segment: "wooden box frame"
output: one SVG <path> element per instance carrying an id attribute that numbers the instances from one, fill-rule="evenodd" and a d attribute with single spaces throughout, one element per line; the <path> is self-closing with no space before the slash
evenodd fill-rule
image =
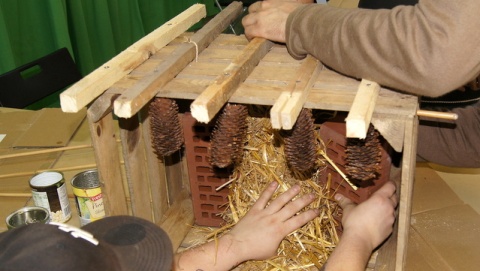
<path id="1" fill-rule="evenodd" d="M 220 34 L 242 11 L 241 3 L 235 1 L 195 34 L 185 32 L 155 50 L 151 50 L 152 41 L 147 37 L 143 39 L 148 57 L 134 64 L 122 53 L 61 94 L 62 108 L 67 112 L 72 111 L 68 106 L 70 98 L 79 103 L 74 111 L 88 106 L 87 115 L 98 169 L 100 175 L 107 215 L 132 215 L 148 219 L 166 230 L 172 241 L 174 248 L 178 248 L 194 222 L 186 165 L 181 151 L 169 157 L 158 159 L 151 146 L 150 129 L 148 110 L 149 103 L 154 96 L 176 99 L 199 101 L 203 94 L 213 88 L 225 99 L 210 99 L 206 105 L 208 114 L 212 114 L 226 102 L 272 106 L 272 124 L 274 111 L 285 113 L 277 108 L 280 102 L 297 97 L 296 102 L 286 116 L 279 114 L 284 119 L 295 119 L 295 111 L 300 107 L 349 112 L 362 82 L 336 73 L 308 57 L 303 60 L 293 60 L 284 46 L 257 39 L 249 42 L 242 36 Z M 393 174 L 393 179 L 398 185 L 399 200 L 398 216 L 392 236 L 380 247 L 372 270 L 403 270 L 407 248 L 415 159 L 418 119 L 416 115 L 418 104 L 417 97 L 380 87 L 370 120 L 389 143 L 403 158 L 397 175 Z M 109 63 L 121 66 L 112 78 L 104 75 L 104 70 L 110 68 Z M 119 128 L 121 149 L 118 148 L 116 136 Z M 288 126 L 288 122 L 279 125 Z"/>

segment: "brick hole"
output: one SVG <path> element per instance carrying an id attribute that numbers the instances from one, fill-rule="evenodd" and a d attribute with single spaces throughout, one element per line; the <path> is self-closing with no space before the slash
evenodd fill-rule
<path id="1" fill-rule="evenodd" d="M 197 153 L 207 153 L 208 150 L 207 147 L 205 147 L 195 146 L 194 148 L 194 152 Z"/>
<path id="2" fill-rule="evenodd" d="M 199 195 L 200 200 L 204 201 L 207 200 L 208 197 L 206 196 L 208 195 L 202 194 Z"/>
<path id="3" fill-rule="evenodd" d="M 202 182 L 206 181 L 205 180 L 204 176 L 197 176 L 197 181 Z"/>
<path id="4" fill-rule="evenodd" d="M 206 186 L 203 185 L 199 186 L 199 191 L 204 192 L 212 192 L 212 187 L 210 186 Z"/>
<path id="5" fill-rule="evenodd" d="M 202 162 L 203 161 L 203 157 L 201 156 L 195 156 L 195 161 L 198 162 Z"/>
<path id="6" fill-rule="evenodd" d="M 201 208 L 204 210 L 206 210 L 210 211 L 214 210 L 214 206 L 210 204 L 201 204 Z"/>
<path id="7" fill-rule="evenodd" d="M 208 176 L 207 178 L 209 182 L 216 183 L 221 183 L 222 181 L 222 179 L 218 177 L 214 176 Z"/>
<path id="8" fill-rule="evenodd" d="M 212 170 L 208 167 L 202 166 L 198 166 L 196 167 L 197 171 L 196 169 L 197 172 L 206 173 L 210 173 L 211 171 Z"/>
<path id="9" fill-rule="evenodd" d="M 209 198 L 211 201 L 220 202 L 224 202 L 224 197 L 216 195 L 210 195 Z"/>

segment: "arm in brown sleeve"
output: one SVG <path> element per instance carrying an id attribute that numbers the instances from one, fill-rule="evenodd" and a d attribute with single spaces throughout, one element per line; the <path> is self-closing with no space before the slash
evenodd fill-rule
<path id="1" fill-rule="evenodd" d="M 309 5 L 299 8 L 288 17 L 286 29 L 286 38 L 287 48 L 294 57 L 301 58 L 307 54 L 311 54 L 333 69 L 352 77 L 369 79 L 388 87 L 424 96 L 439 96 L 463 85 L 480 73 L 480 18 L 477 13 L 480 8 L 480 1 L 476 0 L 455 1 L 447 0 L 421 0 L 417 6 L 400 6 L 390 10 L 344 9 L 336 8 L 325 5 Z"/>

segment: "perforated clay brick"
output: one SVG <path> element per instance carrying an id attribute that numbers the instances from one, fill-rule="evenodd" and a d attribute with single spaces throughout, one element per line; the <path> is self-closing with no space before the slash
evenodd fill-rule
<path id="1" fill-rule="evenodd" d="M 367 199 L 385 183 L 389 180 L 392 161 L 389 153 L 390 153 L 388 144 L 382 139 L 384 147 L 382 149 L 381 171 L 379 178 L 373 181 L 357 183 L 358 189 L 354 190 L 331 165 L 328 165 L 326 171 L 321 174 L 320 180 L 323 184 L 327 182 L 329 173 L 331 176 L 331 193 L 335 192 L 343 194 L 356 203 L 361 203 Z M 341 115 L 333 120 L 328 121 L 322 124 L 320 128 L 320 136 L 326 147 L 327 156 L 331 159 L 342 172 L 345 172 L 345 152 L 347 140 L 346 137 L 346 125 L 344 121 L 346 116 Z"/>
<path id="2" fill-rule="evenodd" d="M 217 188 L 229 180 L 231 173 L 231 169 L 221 169 L 211 166 L 209 159 L 210 137 L 212 131 L 214 127 L 214 119 L 208 124 L 199 123 L 188 112 L 183 115 L 183 124 L 185 139 L 185 146 L 186 154 L 194 213 L 195 223 L 200 226 L 206 226 L 219 227 L 225 221 L 218 215 L 224 211 L 227 205 L 229 191 L 228 187 L 216 191 Z"/>

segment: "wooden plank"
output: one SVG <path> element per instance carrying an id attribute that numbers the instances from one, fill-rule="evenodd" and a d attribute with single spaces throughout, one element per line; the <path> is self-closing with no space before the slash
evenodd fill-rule
<path id="1" fill-rule="evenodd" d="M 172 243 L 174 251 L 179 247 L 182 241 L 189 231 L 194 223 L 194 218 L 192 202 L 191 198 L 188 191 L 184 190 L 175 200 L 175 202 L 165 214 L 164 219 L 161 223 L 157 223 L 168 235 Z"/>
<path id="2" fill-rule="evenodd" d="M 375 129 L 379 131 L 381 135 L 385 138 L 392 148 L 397 152 L 402 152 L 404 143 L 405 115 L 390 114 L 378 113 L 374 113 L 372 117 L 371 123 L 374 125 Z"/>
<path id="3" fill-rule="evenodd" d="M 128 215 L 128 212 L 126 200 L 126 195 L 124 190 L 121 165 L 120 160 L 120 155 L 117 146 L 113 116 L 111 111 L 103 117 L 96 121 L 92 121 L 93 116 L 91 111 L 87 109 L 87 116 L 92 143 L 95 154 L 95 158 L 99 175 L 105 209 L 106 216 L 121 215 Z"/>
<path id="4" fill-rule="evenodd" d="M 294 59 L 289 55 L 285 47 L 274 45 L 248 77 L 235 91 L 228 102 L 237 103 L 267 105 L 273 105 L 282 91 L 287 90 L 288 82 L 295 79 L 296 72 L 302 63 Z M 361 82 L 353 78 L 347 77 L 325 67 L 320 73 L 307 98 L 303 107 L 327 110 L 349 111 Z M 157 97 L 173 98 L 194 100 L 212 83 L 212 76 L 202 74 L 196 69 L 191 69 L 190 65 L 159 90 Z M 383 114 L 399 115 L 406 116 L 416 112 L 418 100 L 415 96 L 394 91 L 381 87 L 376 103 L 374 113 Z M 230 41 L 225 46 L 235 46 L 244 44 L 244 37 L 229 38 L 233 35 L 222 34 L 219 38 Z M 218 62 L 213 63 L 211 67 L 206 63 L 202 62 L 202 67 L 208 71 L 209 67 L 213 69 L 218 69 Z M 199 54 L 199 60 L 208 49 Z M 193 68 L 198 64 L 194 62 L 190 64 Z M 208 54 L 214 54 L 210 50 Z M 397 102 L 402 99 L 402 103 Z"/>
<path id="5" fill-rule="evenodd" d="M 268 40 L 261 38 L 254 38 L 244 49 L 241 55 L 237 56 L 223 72 L 216 78 L 215 82 L 200 94 L 192 103 L 190 107 L 192 115 L 196 120 L 202 123 L 209 123 L 211 119 L 215 116 L 230 98 L 237 88 L 250 74 L 255 67 L 271 48 L 273 44 Z"/>
<path id="6" fill-rule="evenodd" d="M 108 93 L 108 90 L 96 99 L 93 102 L 89 107 L 88 109 L 90 114 L 90 120 L 95 123 L 101 119 L 108 114 L 112 112 L 113 106 L 113 102 L 119 95 L 120 94 L 112 93 Z"/>
<path id="7" fill-rule="evenodd" d="M 182 155 L 180 151 L 178 151 L 169 156 L 164 157 L 166 181 L 168 189 L 168 198 L 170 205 L 174 204 L 176 197 L 186 188 L 182 180 L 189 180 L 184 178 L 184 170 L 182 162 Z"/>
<path id="8" fill-rule="evenodd" d="M 134 216 L 140 217 L 153 222 L 153 214 L 151 200 L 150 186 L 147 172 L 148 172 L 145 152 L 141 125 L 137 116 L 126 119 L 122 118 L 118 120 L 120 128 L 120 134 L 122 145 L 123 154 L 127 176 L 127 181 L 130 195 L 132 212 Z"/>
<path id="9" fill-rule="evenodd" d="M 296 74 L 296 80 L 289 83 L 291 90 L 282 92 L 270 111 L 271 124 L 274 129 L 284 129 L 288 130 L 292 129 L 300 112 L 302 109 L 312 86 L 323 66 L 320 62 L 311 56 L 307 56 L 298 70 Z"/>
<path id="10" fill-rule="evenodd" d="M 418 129 L 418 116 L 412 116 L 405 119 L 405 129 L 404 131 L 405 135 L 404 148 L 402 162 L 402 170 L 400 192 L 398 226 L 397 252 L 395 266 L 397 271 L 404 270 L 406 259 L 408 244 L 412 204 L 413 184 L 416 162 L 417 141 Z"/>
<path id="11" fill-rule="evenodd" d="M 124 92 L 114 103 L 114 111 L 116 115 L 122 118 L 129 118 L 135 114 L 149 101 L 156 95 L 160 88 L 170 81 L 202 52 L 226 27 L 226 26 L 240 15 L 242 10 L 242 2 L 233 2 L 198 31 L 187 41 L 179 46 L 166 60 L 162 62 L 153 70 L 151 74 L 144 76 L 138 80 L 136 84 Z"/>
<path id="12" fill-rule="evenodd" d="M 175 38 L 187 30 L 196 23 L 206 16 L 206 7 L 202 4 L 195 4 L 132 45 L 82 79 L 60 94 L 61 107 L 64 112 L 77 112 L 92 101 L 117 81 L 143 62 L 158 50 L 163 47 Z"/>
<path id="13" fill-rule="evenodd" d="M 350 110 L 347 116 L 346 121 L 346 136 L 350 138 L 356 138 L 365 139 L 372 117 L 378 95 L 380 89 L 380 85 L 378 83 L 364 79 L 362 79 Z"/>
<path id="14" fill-rule="evenodd" d="M 154 223 L 160 221 L 169 207 L 169 203 L 167 181 L 165 163 L 157 155 L 154 151 L 152 144 L 153 144 L 151 133 L 150 116 L 147 109 L 144 109 L 139 112 L 142 124 L 141 126 L 146 159 L 146 174 L 148 178 L 150 187 L 152 212 L 152 220 Z"/>

